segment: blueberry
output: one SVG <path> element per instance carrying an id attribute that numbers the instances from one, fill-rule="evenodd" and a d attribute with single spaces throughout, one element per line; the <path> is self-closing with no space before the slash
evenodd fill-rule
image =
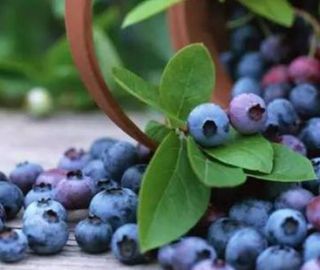
<path id="1" fill-rule="evenodd" d="M 315 258 L 315 259 L 308 261 L 304 264 L 303 265 L 301 269 L 299 270 L 320 270 L 320 260 L 319 258 Z"/>
<path id="2" fill-rule="evenodd" d="M 303 245 L 303 252 L 304 260 L 305 262 L 310 260 L 319 258 L 320 256 L 320 233 L 317 232 L 312 234 L 307 237 Z"/>
<path id="3" fill-rule="evenodd" d="M 3 223 L 6 219 L 6 214 L 4 206 L 0 203 L 0 221 L 3 221 Z"/>
<path id="4" fill-rule="evenodd" d="M 265 190 L 265 198 L 269 200 L 274 200 L 284 192 L 288 190 L 294 188 L 302 186 L 299 184 L 301 183 L 294 183 L 276 182 L 271 182 L 264 186 Z"/>
<path id="5" fill-rule="evenodd" d="M 239 132 L 243 134 L 252 134 L 264 131 L 267 119 L 266 105 L 262 98 L 254 94 L 242 94 L 234 98 L 233 98 L 229 106 L 229 115 L 231 123 L 235 129 Z"/>
<path id="6" fill-rule="evenodd" d="M 313 85 L 311 84 L 305 83 L 303 84 L 298 85 L 294 88 L 293 88 L 290 94 L 290 100 L 296 110 L 301 116 L 309 118 L 310 117 L 320 116 L 320 93 L 318 89 Z"/>
<path id="7" fill-rule="evenodd" d="M 301 83 L 319 83 L 320 81 L 320 62 L 316 59 L 311 57 L 305 56 L 300 56 L 292 61 L 289 67 L 289 74 L 291 78 L 296 84 Z"/>
<path id="8" fill-rule="evenodd" d="M 221 260 L 215 259 L 217 260 L 205 260 L 201 262 L 200 262 L 193 267 L 192 270 L 235 270 L 234 268 L 225 262 Z"/>
<path id="9" fill-rule="evenodd" d="M 96 194 L 104 190 L 116 189 L 120 187 L 119 183 L 116 182 L 110 179 L 101 179 L 95 183 L 95 194 Z"/>
<path id="10" fill-rule="evenodd" d="M 242 77 L 236 81 L 232 89 L 232 97 L 235 97 L 242 94 L 248 94 L 250 93 L 261 96 L 261 89 L 259 83 L 255 79 L 248 77 Z"/>
<path id="11" fill-rule="evenodd" d="M 268 104 L 267 109 L 268 116 L 267 127 L 267 132 L 275 131 L 277 133 L 284 134 L 291 133 L 296 131 L 299 123 L 299 118 L 292 104 L 288 100 L 284 99 L 276 99 Z"/>
<path id="12" fill-rule="evenodd" d="M 25 194 L 31 189 L 35 182 L 37 177 L 43 172 L 43 170 L 41 166 L 37 164 L 26 162 L 22 162 L 24 163 L 19 163 L 16 167 L 11 173 L 9 177 L 11 182 L 17 185 L 23 192 Z"/>
<path id="13" fill-rule="evenodd" d="M 260 53 L 256 52 L 252 52 L 244 55 L 243 56 L 240 60 L 237 67 L 237 74 L 238 78 L 243 77 L 249 77 L 253 78 L 257 80 L 260 80 L 265 70 L 266 65 L 263 58 Z"/>
<path id="14" fill-rule="evenodd" d="M 111 178 L 117 181 L 120 181 L 122 176 L 126 169 L 132 166 L 137 163 L 138 159 L 137 151 L 135 147 L 131 144 L 127 142 L 117 142 L 107 150 L 104 151 L 102 155 L 102 160 L 104 164 L 106 170 L 110 175 Z"/>
<path id="15" fill-rule="evenodd" d="M 0 171 L 0 181 L 9 181 L 9 180 L 6 175 L 5 173 L 4 175 L 4 173 Z"/>
<path id="16" fill-rule="evenodd" d="M 254 199 L 247 199 L 242 201 L 235 204 L 230 208 L 229 213 L 230 218 L 238 221 L 248 226 L 251 226 L 255 228 L 260 231 L 263 229 L 269 217 L 273 210 L 273 206 L 271 202 L 262 200 Z"/>
<path id="17" fill-rule="evenodd" d="M 33 202 L 37 201 L 41 199 L 49 198 L 53 199 L 54 197 L 54 193 L 52 188 L 50 184 L 41 184 L 39 185 L 35 185 L 32 190 L 29 191 L 26 196 L 24 200 L 24 206 L 25 208 Z"/>
<path id="18" fill-rule="evenodd" d="M 265 233 L 270 243 L 273 244 L 285 245 L 295 247 L 301 244 L 305 238 L 307 234 L 307 223 L 303 215 L 298 211 L 291 209 L 281 209 L 275 211 L 269 218 L 266 225 L 265 229 Z"/>
<path id="19" fill-rule="evenodd" d="M 260 51 L 265 60 L 271 63 L 278 63 L 282 62 L 287 59 L 290 51 L 290 47 L 286 44 L 286 40 L 280 35 L 271 35 L 261 42 Z"/>
<path id="20" fill-rule="evenodd" d="M 145 164 L 140 164 L 131 167 L 126 170 L 122 177 L 121 182 L 121 186 L 125 188 L 131 189 L 133 191 L 137 194 L 139 193 L 141 182 L 145 171 L 147 167 L 147 165 Z"/>
<path id="21" fill-rule="evenodd" d="M 188 130 L 190 134 L 195 140 L 198 143 L 205 147 L 212 147 L 220 145 L 224 143 L 228 140 L 230 131 L 229 120 L 227 114 L 223 111 L 221 107 L 212 103 L 206 103 L 198 106 L 192 110 L 188 117 Z"/>
<path id="22" fill-rule="evenodd" d="M 175 252 L 176 247 L 177 243 L 173 244 L 172 244 L 161 247 L 158 252 L 157 259 L 158 262 L 164 270 L 165 269 L 169 270 L 173 269 L 173 264 L 172 259 Z"/>
<path id="23" fill-rule="evenodd" d="M 212 247 L 204 240 L 198 237 L 186 237 L 176 244 L 175 251 L 172 257 L 172 262 L 174 270 L 190 270 L 193 266 L 201 261 L 208 259 L 214 260 L 217 257 L 216 252 L 213 247 Z"/>
<path id="24" fill-rule="evenodd" d="M 316 172 L 317 179 L 311 180 L 312 181 L 307 181 L 302 183 L 303 187 L 307 189 L 312 192 L 312 193 L 317 195 L 319 194 L 320 176 L 320 157 L 319 157 L 311 160 L 314 168 L 315 174 Z"/>
<path id="25" fill-rule="evenodd" d="M 224 255 L 226 246 L 230 239 L 235 233 L 236 232 L 241 229 L 245 226 L 240 222 L 236 220 L 229 218 L 220 218 L 212 224 L 209 228 L 208 233 L 208 237 L 207 237 L 209 244 L 215 248 L 217 253 L 219 257 L 223 257 Z"/>
<path id="26" fill-rule="evenodd" d="M 231 34 L 230 41 L 231 49 L 237 54 L 242 54 L 247 51 L 250 51 L 257 50 L 259 47 L 261 36 L 257 28 L 251 25 L 245 25 L 234 30 Z"/>
<path id="27" fill-rule="evenodd" d="M 296 210 L 301 212 L 304 213 L 307 206 L 313 198 L 313 194 L 309 191 L 305 189 L 301 188 L 292 188 L 282 193 L 275 201 L 275 208 L 278 209 L 288 208 Z"/>
<path id="28" fill-rule="evenodd" d="M 307 123 L 307 124 L 300 134 L 300 136 L 302 140 L 305 144 L 308 150 L 312 153 L 316 153 L 316 154 L 320 152 L 320 118 L 311 118 Z"/>
<path id="29" fill-rule="evenodd" d="M 228 73 L 231 77 L 234 77 L 234 70 L 237 59 L 236 55 L 234 52 L 230 51 L 225 51 L 227 52 L 224 52 L 219 55 L 219 59 L 221 62 L 223 66 Z"/>
<path id="30" fill-rule="evenodd" d="M 117 229 L 119 227 L 124 224 L 131 222 L 135 222 L 136 218 L 137 198 L 136 194 L 132 191 L 128 189 L 124 188 L 119 188 L 117 189 L 111 189 L 102 191 L 96 195 L 95 195 L 90 204 L 89 210 L 92 214 L 97 216 L 101 218 L 104 222 L 108 222 L 112 226 L 113 230 Z"/>
<path id="31" fill-rule="evenodd" d="M 116 140 L 108 137 L 103 137 L 105 138 L 100 138 L 94 141 L 91 146 L 89 151 L 92 158 L 95 159 L 100 159 L 102 155 L 103 152 L 107 150 L 117 142 Z"/>
<path id="32" fill-rule="evenodd" d="M 92 160 L 86 165 L 82 171 L 84 175 L 90 177 L 95 183 L 100 180 L 103 179 L 110 178 L 110 177 L 106 170 L 105 170 L 103 162 L 100 160 Z"/>
<path id="33" fill-rule="evenodd" d="M 25 258 L 28 245 L 27 239 L 25 235 L 20 231 L 9 228 L 4 228 L 0 233 L 0 261 L 8 263 L 16 262 L 21 260 Z"/>
<path id="34" fill-rule="evenodd" d="M 67 218 L 68 216 L 67 212 L 61 203 L 60 203 L 49 198 L 44 198 L 46 199 L 41 199 L 30 204 L 25 210 L 23 216 L 23 220 L 31 219 L 35 217 L 36 216 L 41 216 L 47 211 L 51 210 L 55 212 L 58 216 L 61 221 L 67 222 Z"/>
<path id="35" fill-rule="evenodd" d="M 316 196 L 318 197 L 314 197 L 309 203 L 306 209 L 306 215 L 308 222 L 314 226 L 317 230 L 320 230 L 320 196 Z"/>
<path id="36" fill-rule="evenodd" d="M 27 237 L 30 248 L 37 254 L 55 254 L 61 251 L 67 242 L 69 234 L 67 224 L 61 220 L 56 212 L 52 210 L 48 210 L 43 213 L 43 215 L 37 215 L 32 218 L 25 219 L 23 225 L 23 231 Z"/>
<path id="37" fill-rule="evenodd" d="M 137 224 L 125 224 L 117 229 L 112 237 L 112 252 L 116 259 L 123 263 L 123 264 L 132 265 L 140 264 L 146 262 L 146 258 L 140 253 L 139 246 L 138 237 Z"/>
<path id="38" fill-rule="evenodd" d="M 299 270 L 302 263 L 302 260 L 300 255 L 297 251 L 292 248 L 285 246 L 271 246 L 261 253 L 258 258 L 256 264 L 256 270 Z"/>
<path id="39" fill-rule="evenodd" d="M 62 169 L 50 169 L 52 170 L 45 171 L 38 176 L 35 183 L 36 185 L 43 184 L 49 184 L 53 187 L 51 188 L 55 188 L 60 181 L 64 178 L 66 177 L 67 171 Z"/>
<path id="40" fill-rule="evenodd" d="M 88 218 L 82 221 L 76 226 L 75 231 L 75 237 L 78 244 L 82 250 L 88 253 L 101 253 L 108 250 L 111 240 L 112 234 L 112 230 L 111 226 L 107 223 L 102 222 L 100 218 L 96 216 L 90 215 Z"/>
<path id="41" fill-rule="evenodd" d="M 88 154 L 82 150 L 78 150 L 74 148 L 70 148 L 65 152 L 63 156 L 60 160 L 58 164 L 58 168 L 63 169 L 69 171 L 81 170 L 87 165 L 91 158 L 89 154 Z"/>
<path id="42" fill-rule="evenodd" d="M 3 206 L 6 212 L 6 215 L 8 219 L 12 219 L 17 215 L 21 208 L 23 204 L 23 195 L 20 189 L 15 185 L 9 182 L 0 181 L 0 202 Z"/>
<path id="43" fill-rule="evenodd" d="M 300 139 L 295 136 L 288 134 L 286 135 L 282 135 L 280 138 L 280 143 L 286 146 L 292 150 L 302 155 L 306 156 L 307 154 L 307 149 L 305 145 Z"/>
<path id="44" fill-rule="evenodd" d="M 263 97 L 266 103 L 269 103 L 276 99 L 283 98 L 287 98 L 291 89 L 290 90 L 290 85 L 285 83 L 279 83 L 275 84 L 271 84 L 264 89 L 263 93 Z"/>
<path id="45" fill-rule="evenodd" d="M 228 243 L 226 247 L 225 255 L 226 261 L 236 269 L 239 270 L 249 270 L 254 269 L 256 259 L 261 252 L 267 248 L 267 241 L 259 232 L 252 228 L 245 228 L 236 232 L 231 238 Z"/>
<path id="46" fill-rule="evenodd" d="M 285 84 L 289 85 L 290 81 L 289 73 L 288 71 L 288 67 L 284 65 L 278 65 L 274 66 L 265 73 L 262 79 L 262 85 L 263 87 L 267 87 L 271 85 L 278 84 Z"/>
<path id="47" fill-rule="evenodd" d="M 94 194 L 95 190 L 94 184 L 91 178 L 84 176 L 81 171 L 70 171 L 64 179 L 60 181 L 55 190 L 55 195 L 54 199 L 60 202 L 65 208 L 69 210 L 74 209 L 86 209 L 89 205 L 90 201 Z"/>

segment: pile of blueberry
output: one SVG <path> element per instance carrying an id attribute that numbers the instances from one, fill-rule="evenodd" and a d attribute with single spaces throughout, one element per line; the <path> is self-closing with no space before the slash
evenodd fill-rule
<path id="1" fill-rule="evenodd" d="M 141 179 L 149 159 L 150 152 L 142 147 L 108 138 L 101 138 L 92 144 L 90 151 L 86 152 L 72 148 L 65 152 L 58 164 L 57 168 L 45 171 L 40 165 L 27 162 L 18 164 L 8 177 L 0 172 L 0 261 L 5 262 L 16 262 L 25 258 L 28 248 L 36 254 L 43 255 L 55 254 L 61 252 L 69 237 L 68 218 L 68 210 L 89 209 L 89 216 L 75 227 L 75 237 L 78 244 L 83 251 L 89 253 L 103 253 L 111 248 L 115 257 L 121 262 L 127 264 L 137 264 L 149 261 L 149 256 L 140 254 L 137 233 L 136 216 L 137 200 Z M 22 220 L 23 224 L 22 230 L 17 230 L 6 226 L 6 221 L 15 218 L 22 208 L 24 208 Z"/>

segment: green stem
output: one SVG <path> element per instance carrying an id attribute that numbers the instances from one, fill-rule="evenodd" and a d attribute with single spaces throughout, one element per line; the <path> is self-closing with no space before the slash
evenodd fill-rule
<path id="1" fill-rule="evenodd" d="M 247 13 L 247 14 L 239 18 L 232 20 L 228 21 L 227 24 L 227 28 L 232 30 L 233 29 L 238 28 L 244 25 L 245 25 L 251 21 L 255 17 L 254 14 L 250 13 Z"/>

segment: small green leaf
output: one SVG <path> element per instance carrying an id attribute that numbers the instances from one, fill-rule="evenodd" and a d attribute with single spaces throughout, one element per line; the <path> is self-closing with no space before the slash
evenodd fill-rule
<path id="1" fill-rule="evenodd" d="M 207 154 L 216 159 L 226 164 L 237 167 L 254 171 L 257 171 L 265 173 L 270 173 L 272 169 L 273 163 L 273 149 L 270 143 L 264 138 L 260 135 L 245 136 L 237 135 L 228 144 L 214 148 L 208 149 L 206 151 Z"/>
<path id="2" fill-rule="evenodd" d="M 137 5 L 133 10 L 128 13 L 123 23 L 122 27 L 127 27 L 147 19 L 161 12 L 178 3 L 184 1 L 182 0 L 147 0 Z"/>
<path id="3" fill-rule="evenodd" d="M 154 108 L 159 110 L 161 106 L 159 104 L 159 91 L 157 87 L 147 82 L 135 74 L 125 68 L 121 68 L 117 67 L 118 68 L 113 68 L 113 76 L 116 82 L 125 90 L 130 94 L 134 96 L 143 102 L 149 105 Z"/>
<path id="4" fill-rule="evenodd" d="M 189 137 L 187 147 L 188 145 L 188 155 L 191 166 L 201 182 L 207 186 L 212 187 L 232 187 L 237 186 L 243 184 L 246 180 L 246 176 L 242 169 L 229 166 L 221 163 L 217 161 L 211 160 L 200 150 L 198 146 L 191 137 Z"/>
<path id="5" fill-rule="evenodd" d="M 239 0 L 241 4 L 247 7 L 249 10 L 270 20 L 286 27 L 291 27 L 294 21 L 294 10 L 291 4 L 286 0 L 267 0 L 261 1 L 263 0 Z"/>
<path id="6" fill-rule="evenodd" d="M 140 194 L 138 214 L 138 221 L 140 241 L 140 246 L 143 252 L 163 245 L 177 239 L 190 230 L 198 221 L 205 212 L 207 208 L 210 195 L 210 189 L 198 181 L 191 168 L 188 160 L 186 142 L 182 140 L 172 131 L 162 143 L 157 150 L 149 165 L 144 177 Z"/>
<path id="7" fill-rule="evenodd" d="M 156 121 L 150 120 L 152 121 L 149 121 L 146 127 L 145 131 L 148 136 L 158 143 L 161 143 L 166 136 L 170 133 L 170 129 L 166 126 Z"/>
<path id="8" fill-rule="evenodd" d="M 206 48 L 206 47 L 200 44 L 193 44 L 182 49 L 170 60 L 164 71 L 160 86 L 160 95 L 161 103 L 165 109 L 178 119 L 185 121 L 191 110 L 196 106 L 202 103 L 209 102 L 211 97 L 215 82 L 214 75 L 215 72 L 213 63 L 210 54 Z"/>
<path id="9" fill-rule="evenodd" d="M 279 144 L 272 144 L 274 151 L 274 163 L 272 172 L 269 174 L 264 174 L 256 172 L 245 172 L 250 176 L 260 179 L 273 181 L 286 182 L 294 182 L 301 181 L 312 180 L 317 178 L 314 171 L 312 164 L 308 159 L 301 155 L 291 150 L 287 147 Z"/>

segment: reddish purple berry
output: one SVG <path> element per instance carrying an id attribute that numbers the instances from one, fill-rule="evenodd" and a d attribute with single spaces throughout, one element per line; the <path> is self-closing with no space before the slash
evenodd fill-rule
<path id="1" fill-rule="evenodd" d="M 51 188 L 55 188 L 60 181 L 64 178 L 66 177 L 67 172 L 66 170 L 55 168 L 57 169 L 51 169 L 44 172 L 40 174 L 36 180 L 35 184 L 37 185 L 42 184 L 49 184 L 53 187 Z"/>
<path id="2" fill-rule="evenodd" d="M 231 123 L 236 130 L 243 134 L 253 134 L 258 132 L 262 132 L 265 128 L 266 123 L 267 119 L 266 105 L 262 98 L 254 94 L 243 94 L 236 97 L 231 101 L 229 109 L 229 115 Z"/>
<path id="3" fill-rule="evenodd" d="M 78 150 L 74 148 L 71 148 L 65 152 L 63 156 L 60 160 L 58 166 L 58 168 L 63 169 L 69 171 L 82 170 L 85 166 L 89 162 L 91 158 L 89 154 L 88 154 L 82 150 Z"/>
<path id="4" fill-rule="evenodd" d="M 290 79 L 288 71 L 288 67 L 284 65 L 279 65 L 271 68 L 264 76 L 262 80 L 262 86 L 265 87 L 275 84 L 286 84 L 290 82 Z"/>
<path id="5" fill-rule="evenodd" d="M 282 135 L 280 138 L 280 143 L 286 146 L 292 150 L 302 155 L 306 156 L 307 154 L 307 150 L 305 145 L 301 140 L 296 137 L 292 135 Z"/>
<path id="6" fill-rule="evenodd" d="M 235 270 L 235 268 L 234 268 L 228 264 L 221 260 L 217 260 L 219 259 L 215 260 L 205 260 L 201 262 L 200 262 L 193 267 L 192 270 Z"/>
<path id="7" fill-rule="evenodd" d="M 301 83 L 305 82 L 314 83 L 319 83 L 320 81 L 320 63 L 317 59 L 306 56 L 302 56 L 297 58 L 290 64 L 289 69 L 289 74 L 291 79 L 296 83 Z"/>
<path id="8" fill-rule="evenodd" d="M 83 209 L 88 208 L 90 201 L 94 194 L 94 185 L 92 179 L 83 175 L 80 171 L 70 171 L 64 179 L 60 181 L 56 188 L 55 199 L 61 203 L 65 208 L 69 210 L 74 209 Z"/>
<path id="9" fill-rule="evenodd" d="M 306 215 L 309 222 L 310 223 L 318 230 L 320 230 L 320 196 L 317 196 L 311 200 L 306 209 Z"/>

